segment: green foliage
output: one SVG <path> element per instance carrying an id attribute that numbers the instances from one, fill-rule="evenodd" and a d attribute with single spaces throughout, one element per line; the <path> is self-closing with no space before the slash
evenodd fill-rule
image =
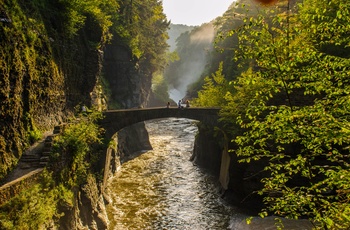
<path id="1" fill-rule="evenodd" d="M 69 188 L 78 187 L 85 183 L 91 166 L 97 159 L 96 155 L 97 155 L 95 147 L 102 144 L 101 137 L 102 131 L 95 122 L 96 121 L 101 118 L 101 113 L 93 112 L 86 116 L 84 115 L 80 116 L 78 122 L 68 124 L 64 129 L 63 133 L 55 138 L 52 154 L 52 157 L 55 163 L 50 167 L 55 171 L 58 181 L 64 184 L 65 187 Z M 62 160 L 65 162 L 63 168 L 57 168 Z"/>
<path id="2" fill-rule="evenodd" d="M 74 204 L 74 198 L 73 189 L 87 183 L 91 185 L 92 177 L 90 166 L 97 160 L 96 156 L 97 154 L 92 151 L 96 150 L 95 145 L 101 144 L 100 136 L 101 132 L 98 127 L 94 122 L 101 117 L 100 113 L 93 112 L 85 116 L 81 115 L 78 122 L 69 124 L 65 129 L 62 135 L 58 136 L 55 140 L 54 150 L 51 157 L 53 161 L 51 168 L 54 172 L 43 171 L 40 178 L 39 182 L 30 188 L 22 192 L 0 207 L 0 229 L 46 229 L 62 216 L 58 211 L 59 207 L 66 207 L 71 208 Z M 94 188 L 96 190 L 97 186 L 95 181 Z M 59 167 L 63 165 L 63 168 Z"/>
<path id="3" fill-rule="evenodd" d="M 166 63 L 166 54 L 165 52 L 168 47 L 166 42 L 168 38 L 167 31 L 169 24 L 164 13 L 163 14 L 162 2 L 157 0 L 136 0 L 132 1 L 116 0 L 120 6 L 117 16 L 116 15 L 113 27 L 116 35 L 119 39 L 131 49 L 134 58 L 140 60 L 140 64 L 148 69 L 152 73 L 160 70 L 164 68 Z"/>
<path id="4" fill-rule="evenodd" d="M 78 30 L 83 26 L 86 19 L 86 16 L 83 15 L 82 2 L 78 1 L 69 1 L 61 0 L 60 2 L 64 5 L 66 10 L 65 14 L 65 18 L 68 19 L 64 22 L 65 26 L 64 32 L 65 30 L 67 34 L 67 36 L 71 36 L 76 35 Z"/>
<path id="5" fill-rule="evenodd" d="M 60 202 L 67 202 L 72 203 L 72 193 L 67 191 L 62 190 L 62 186 L 53 187 L 54 182 L 51 174 L 45 170 L 42 174 L 40 182 L 27 190 L 22 192 L 0 207 L 0 229 L 16 229 L 20 230 L 25 229 L 47 229 L 53 222 L 53 221 L 61 216 L 57 209 Z"/>
<path id="6" fill-rule="evenodd" d="M 198 92 L 198 98 L 196 98 L 192 100 L 192 104 L 195 106 L 208 107 L 218 107 L 222 106 L 226 104 L 226 100 L 225 98 L 226 94 L 230 91 L 230 86 L 225 77 L 222 73 L 223 67 L 223 63 L 221 62 L 217 71 L 211 77 L 206 77 L 204 80 L 205 82 L 202 90 Z"/>
<path id="7" fill-rule="evenodd" d="M 348 29 L 349 16 L 348 1 L 342 0 L 332 0 L 328 1 L 324 0 L 307 0 L 308 5 L 304 4 L 304 7 L 300 9 L 301 13 L 301 19 L 308 31 L 310 37 L 309 38 L 312 43 L 323 52 L 332 55 L 348 58 L 350 49 L 348 41 L 348 37 L 349 27 Z"/>
<path id="8" fill-rule="evenodd" d="M 28 132 L 28 139 L 30 144 L 32 144 L 41 139 L 43 135 L 42 136 L 42 132 L 36 128 Z"/>
<path id="9" fill-rule="evenodd" d="M 93 202 L 97 203 L 97 198 L 93 196 L 98 189 L 95 179 L 92 173 L 93 169 L 90 167 L 97 161 L 96 152 L 94 152 L 101 143 L 100 135 L 101 131 L 98 127 L 95 122 L 101 118 L 101 114 L 96 112 L 92 112 L 85 115 L 79 114 L 78 119 L 66 126 L 62 134 L 56 137 L 54 141 L 53 151 L 51 155 L 50 172 L 45 169 L 42 174 L 38 183 L 14 197 L 0 207 L 0 229 L 46 229 L 53 225 L 62 215 L 59 211 L 60 207 L 73 208 L 75 198 L 73 191 L 81 186 L 87 191 Z M 87 183 L 89 186 L 82 186 Z"/>
<path id="10" fill-rule="evenodd" d="M 167 62 L 170 63 L 177 61 L 181 60 L 180 59 L 180 58 L 177 52 L 175 51 L 173 52 L 171 52 L 167 53 Z"/>
<path id="11" fill-rule="evenodd" d="M 245 72 L 235 81 L 228 82 L 233 89 L 228 90 L 225 95 L 226 104 L 222 106 L 220 113 L 220 117 L 221 121 L 225 124 L 225 129 L 230 130 L 232 136 L 234 136 L 242 133 L 245 128 L 245 123 L 248 121 L 242 121 L 241 115 L 245 113 L 248 108 L 252 108 L 260 106 L 261 100 L 270 98 L 271 92 L 271 88 L 269 82 L 261 76 L 260 72 L 254 72 L 251 67 Z"/>
<path id="12" fill-rule="evenodd" d="M 224 121 L 232 123 L 237 129 L 232 132 L 232 141 L 238 146 L 233 150 L 243 162 L 262 160 L 268 162 L 262 181 L 262 188 L 258 193 L 264 197 L 266 208 L 260 212 L 262 216 L 273 214 L 296 219 L 306 217 L 318 224 L 316 228 L 327 229 L 348 229 L 350 225 L 349 149 L 350 143 L 349 135 L 350 125 L 350 86 L 349 82 L 350 64 L 348 53 L 350 41 L 348 35 L 349 29 L 346 22 L 350 20 L 350 6 L 346 0 L 305 0 L 300 6 L 298 13 L 286 11 L 282 4 L 273 9 L 269 8 L 257 15 L 242 17 L 243 25 L 232 30 L 232 35 L 237 34 L 238 43 L 234 53 L 234 60 L 239 62 L 242 67 L 251 66 L 234 83 L 235 89 L 224 95 L 227 101 L 221 113 Z M 206 84 L 212 89 L 212 84 Z"/>
<path id="13" fill-rule="evenodd" d="M 98 24 L 102 30 L 103 37 L 106 41 L 110 37 L 109 28 L 113 25 L 111 20 L 112 14 L 115 14 L 119 6 L 115 0 L 106 0 L 102 1 L 92 0 L 59 0 L 59 3 L 63 5 L 65 10 L 64 15 L 65 20 L 63 25 L 65 25 L 64 30 L 67 36 L 71 37 L 72 36 L 77 35 L 78 30 L 82 28 L 85 24 L 87 17 L 92 17 Z"/>
<path id="14" fill-rule="evenodd" d="M 24 117 L 24 123 L 27 127 L 27 137 L 29 144 L 32 144 L 41 139 L 42 137 L 43 136 L 41 131 L 36 127 L 32 118 L 30 114 L 28 113 L 26 113 Z"/>
<path id="15" fill-rule="evenodd" d="M 156 97 L 158 99 L 166 104 L 169 100 L 170 102 L 168 91 L 168 87 L 163 76 L 159 73 L 157 74 L 155 74 L 152 79 L 152 91 Z"/>

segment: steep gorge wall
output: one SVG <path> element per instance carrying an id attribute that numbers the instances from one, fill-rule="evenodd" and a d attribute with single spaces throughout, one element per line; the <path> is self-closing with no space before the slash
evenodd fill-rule
<path id="1" fill-rule="evenodd" d="M 120 109 L 131 108 L 146 107 L 148 102 L 149 96 L 151 92 L 151 84 L 152 74 L 144 70 L 145 68 L 141 65 L 139 65 L 138 61 L 133 59 L 130 49 L 120 44 L 114 39 L 111 44 L 106 45 L 104 51 L 103 74 L 103 78 L 108 82 L 110 91 L 108 96 L 109 98 L 109 109 Z"/>
<path id="2" fill-rule="evenodd" d="M 198 128 L 198 133 L 195 138 L 193 153 L 191 157 L 191 160 L 201 167 L 205 168 L 211 171 L 219 176 L 221 161 L 221 153 L 222 155 L 223 144 L 219 137 L 215 136 L 213 127 L 207 126 L 199 123 Z"/>
<path id="3" fill-rule="evenodd" d="M 63 122 L 74 111 L 74 107 L 80 103 L 90 105 L 90 95 L 101 72 L 101 52 L 90 44 L 101 42 L 101 29 L 92 21 L 87 19 L 85 25 L 75 37 L 66 37 L 64 33 L 60 33 L 60 18 L 55 14 L 50 13 L 57 6 L 49 5 L 45 12 L 35 6 L 32 1 L 6 1 L 0 5 L 0 17 L 5 20 L 0 21 L 0 77 L 0 108 L 1 112 L 0 125 L 0 179 L 4 177 L 20 158 L 25 148 L 42 132 L 53 129 L 54 125 Z"/>
<path id="4" fill-rule="evenodd" d="M 109 148 L 107 152 L 105 164 L 106 181 L 104 181 L 105 187 L 108 182 L 108 180 L 112 178 L 119 170 L 123 163 L 136 157 L 144 151 L 153 149 L 149 140 L 149 136 L 144 123 L 142 122 L 123 129 L 116 133 L 113 140 L 115 144 L 113 148 Z"/>
<path id="5" fill-rule="evenodd" d="M 84 23 L 75 34 L 68 34 L 64 28 L 66 23 L 64 1 L 32 1 L 0 0 L 0 112 L 0 181 L 16 165 L 22 154 L 43 132 L 52 130 L 55 125 L 66 122 L 83 104 L 89 107 L 105 102 L 111 103 L 110 108 L 123 108 L 146 107 L 151 89 L 151 82 L 152 74 L 148 68 L 139 63 L 137 59 L 132 57 L 130 49 L 119 41 L 113 39 L 111 44 L 106 45 L 103 38 L 102 29 L 94 19 L 87 14 Z M 104 208 L 106 200 L 103 195 L 98 179 L 95 178 L 85 183 L 84 188 L 74 190 L 74 207 L 62 207 L 57 211 L 66 214 L 59 220 L 51 220 L 60 225 L 59 229 L 107 229 L 108 221 Z M 119 146 L 118 155 L 127 158 L 127 155 L 139 150 L 151 148 L 145 126 L 141 123 L 133 128 L 126 129 L 117 135 Z M 102 76 L 105 81 L 107 88 L 102 90 L 101 84 Z M 110 95 L 105 96 L 106 90 Z M 141 138 L 145 141 L 138 142 Z M 103 169 L 93 169 L 98 171 Z"/>
<path id="6" fill-rule="evenodd" d="M 239 159 L 234 152 L 228 152 L 228 157 L 223 159 L 225 161 L 230 161 L 228 162 L 221 162 L 222 160 L 222 155 L 226 144 L 228 149 L 234 149 L 231 143 L 230 143 L 221 135 L 214 131 L 213 127 L 210 127 L 203 125 L 198 126 L 199 131 L 195 139 L 193 154 L 191 160 L 198 165 L 210 171 L 216 175 L 219 181 L 221 178 L 221 164 L 228 164 L 230 166 L 223 169 L 226 170 L 224 177 L 228 176 L 228 180 L 225 188 L 222 187 L 223 197 L 232 204 L 239 206 L 249 212 L 256 214 L 254 212 L 258 211 L 262 204 L 261 197 L 254 192 L 261 188 L 260 178 L 262 178 L 262 172 L 267 162 L 261 161 L 246 163 L 238 163 Z"/>

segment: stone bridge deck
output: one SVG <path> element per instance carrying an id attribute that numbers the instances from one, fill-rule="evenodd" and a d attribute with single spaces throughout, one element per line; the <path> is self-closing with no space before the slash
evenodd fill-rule
<path id="1" fill-rule="evenodd" d="M 111 110 L 104 112 L 104 119 L 100 121 L 100 125 L 106 130 L 106 137 L 111 138 L 115 133 L 124 128 L 133 124 L 144 121 L 149 120 L 161 118 L 168 118 L 172 117 L 181 118 L 186 118 L 200 121 L 206 124 L 211 125 L 216 125 L 218 122 L 218 115 L 220 108 L 168 108 L 162 107 L 160 108 L 131 109 L 119 110 Z"/>

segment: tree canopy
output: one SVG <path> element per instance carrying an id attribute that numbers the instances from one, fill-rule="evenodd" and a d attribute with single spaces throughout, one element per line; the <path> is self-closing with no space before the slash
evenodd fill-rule
<path id="1" fill-rule="evenodd" d="M 248 162 L 266 160 L 264 174 L 260 177 L 262 186 L 258 193 L 264 197 L 265 208 L 261 212 L 261 216 L 277 215 L 295 219 L 309 217 L 318 229 L 348 229 L 350 225 L 350 187 L 349 183 L 350 173 L 349 169 L 350 123 L 350 86 L 349 82 L 350 66 L 349 54 L 350 34 L 350 6 L 347 0 L 305 0 L 297 6 L 287 1 L 280 1 L 277 5 L 263 9 L 252 15 L 248 6 L 243 7 L 247 13 L 236 15 L 243 21 L 226 32 L 226 36 L 235 38 L 231 47 L 223 47 L 223 50 L 232 48 L 231 60 L 237 62 L 242 72 L 236 77 L 230 76 L 226 79 L 234 79 L 228 84 L 233 84 L 235 88 L 219 94 L 225 96 L 226 101 L 221 113 L 222 119 L 232 127 L 231 137 L 233 145 L 231 152 L 238 155 L 241 162 Z M 221 90 L 219 85 L 206 85 L 200 95 L 206 94 L 209 98 L 211 93 L 217 94 L 216 90 Z M 223 104 L 218 98 L 217 104 Z"/>
<path id="2" fill-rule="evenodd" d="M 116 22 L 113 27 L 113 30 L 118 39 L 119 39 L 131 48 L 133 56 L 138 59 L 141 63 L 149 63 L 150 71 L 153 72 L 164 69 L 166 62 L 166 51 L 168 47 L 167 41 L 168 37 L 167 30 L 170 24 L 167 20 L 166 16 L 163 12 L 162 1 L 158 0 L 132 0 L 128 1 L 120 0 L 116 0 L 120 7 L 116 16 Z"/>

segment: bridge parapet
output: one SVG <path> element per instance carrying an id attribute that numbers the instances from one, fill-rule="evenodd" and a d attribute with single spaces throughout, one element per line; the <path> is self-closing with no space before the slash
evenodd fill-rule
<path id="1" fill-rule="evenodd" d="M 160 108 L 133 109 L 117 110 L 111 110 L 104 112 L 104 119 L 99 123 L 106 131 L 106 138 L 110 138 L 117 132 L 122 129 L 126 127 L 143 121 L 164 118 L 176 117 L 177 118 L 186 118 L 200 121 L 206 124 L 211 125 L 216 125 L 218 122 L 218 115 L 220 108 L 165 108 Z"/>

